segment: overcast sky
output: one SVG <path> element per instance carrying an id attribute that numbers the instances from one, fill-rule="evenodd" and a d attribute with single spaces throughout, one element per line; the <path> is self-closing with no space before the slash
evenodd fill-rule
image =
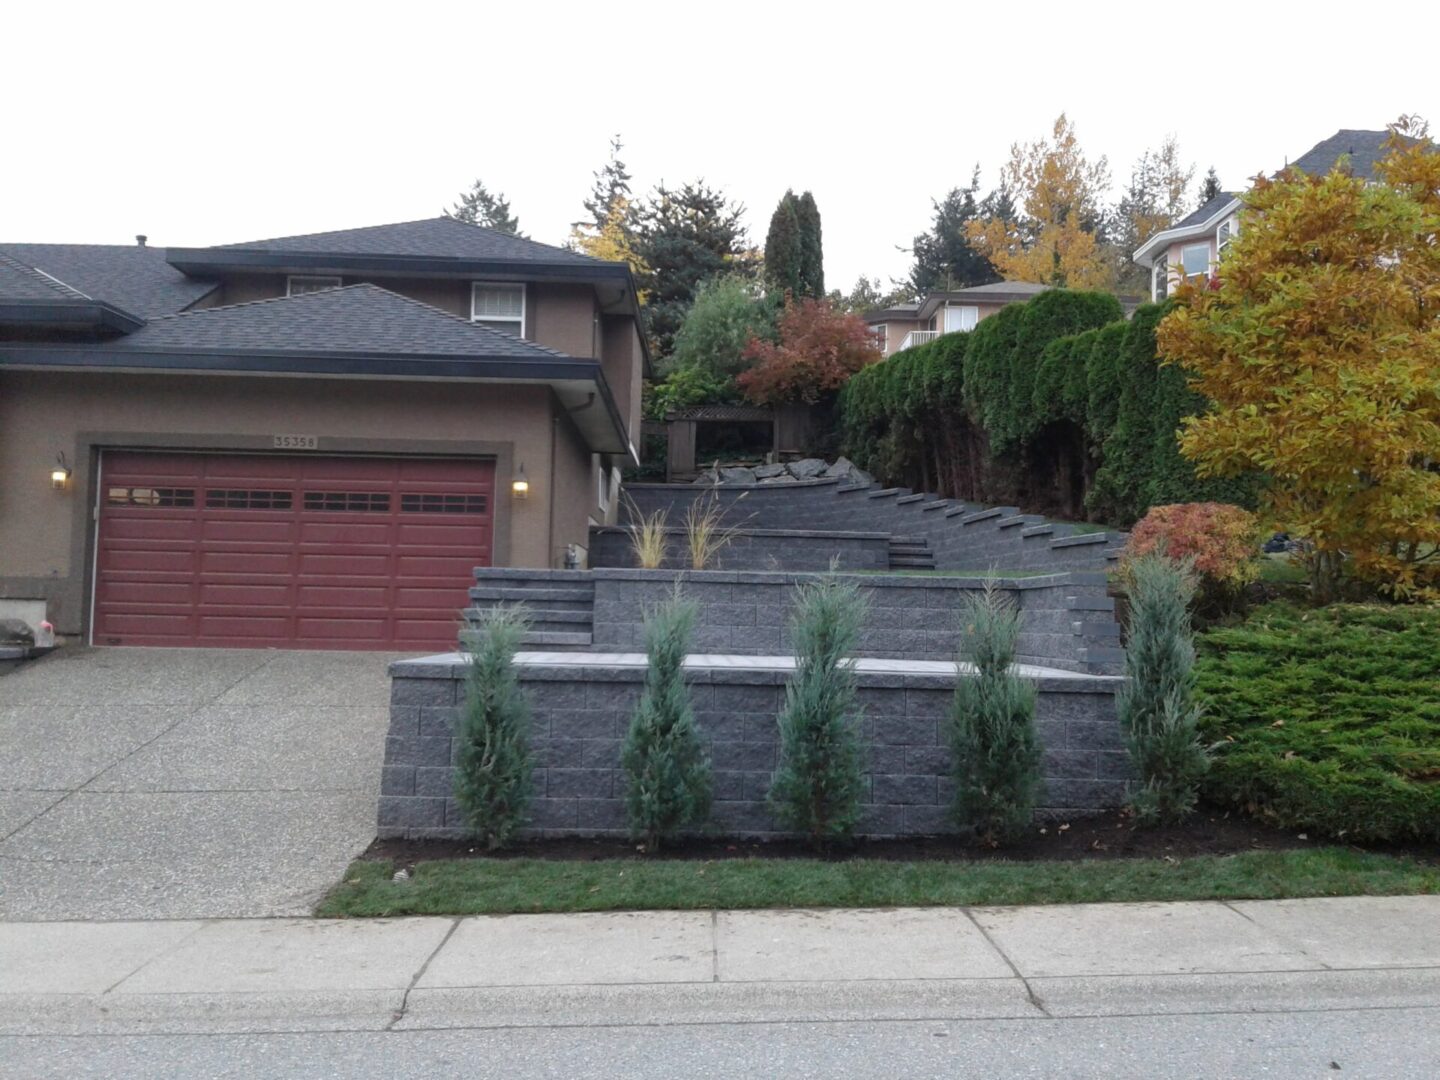
<path id="1" fill-rule="evenodd" d="M 1434 4 L 1385 2 L 1365 8 L 1335 4 L 1013 4 L 555 3 L 246 3 L 233 4 L 11 4 L 5 15 L 0 240 L 126 243 L 145 232 L 153 245 L 208 245 L 434 216 L 477 176 L 509 198 L 528 236 L 562 243 L 613 134 L 620 133 L 636 191 L 700 177 L 746 205 L 750 239 L 761 244 L 770 213 L 786 187 L 814 190 L 823 218 L 827 284 L 848 289 L 858 274 L 904 277 L 910 257 L 898 249 L 929 224 L 930 200 L 966 180 L 977 161 L 988 188 L 1014 141 L 1044 136 L 1058 112 L 1068 112 L 1089 155 L 1107 155 L 1117 185 L 1140 153 L 1173 132 L 1199 176 L 1213 163 L 1227 188 L 1298 155 L 1339 128 L 1379 128 L 1405 111 L 1440 121 L 1440 82 L 1434 77 Z"/>

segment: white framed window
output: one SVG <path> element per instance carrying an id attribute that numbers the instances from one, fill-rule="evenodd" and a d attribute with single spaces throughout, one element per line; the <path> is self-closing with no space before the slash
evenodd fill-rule
<path id="1" fill-rule="evenodd" d="M 1225 249 L 1238 233 L 1238 218 L 1232 217 L 1222 222 L 1217 229 L 1217 258 Z"/>
<path id="2" fill-rule="evenodd" d="M 944 329 L 946 333 L 958 331 L 968 331 L 974 329 L 979 320 L 979 310 L 977 306 L 968 305 L 947 306 L 944 310 Z"/>
<path id="3" fill-rule="evenodd" d="M 471 321 L 521 337 L 525 337 L 526 288 L 523 283 L 505 283 L 473 282 Z"/>
<path id="4" fill-rule="evenodd" d="M 882 355 L 888 355 L 888 329 L 886 324 L 878 324 L 871 327 L 871 331 L 875 339 L 875 343 Z"/>
<path id="5" fill-rule="evenodd" d="M 1160 255 L 1155 260 L 1152 270 L 1152 299 L 1157 302 L 1164 299 L 1168 296 L 1168 289 L 1169 283 L 1168 276 L 1169 268 L 1165 255 Z"/>
<path id="6" fill-rule="evenodd" d="M 1183 272 L 1186 279 L 1198 276 L 1203 277 L 1208 276 L 1210 271 L 1211 253 L 1209 243 L 1203 243 L 1187 245 L 1182 248 L 1181 257 Z"/>
<path id="7" fill-rule="evenodd" d="M 602 460 L 597 455 L 595 459 L 597 483 L 597 506 L 603 513 L 609 510 L 611 494 L 610 485 L 610 470 L 605 468 Z"/>
<path id="8" fill-rule="evenodd" d="M 338 276 L 306 275 L 289 275 L 286 281 L 286 295 L 292 297 L 339 287 L 342 285 L 342 279 Z"/>

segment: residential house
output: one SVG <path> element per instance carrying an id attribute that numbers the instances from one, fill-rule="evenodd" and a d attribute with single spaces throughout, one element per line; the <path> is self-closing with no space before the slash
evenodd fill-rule
<path id="1" fill-rule="evenodd" d="M 641 383 L 647 359 L 628 267 L 446 218 L 203 248 L 42 244 L 0 244 L 0 614 L 51 620 L 58 632 L 100 644 L 417 649 L 452 647 L 474 566 L 555 567 L 584 562 L 589 526 L 614 522 L 620 465 L 637 460 Z"/>
<path id="2" fill-rule="evenodd" d="M 1242 223 L 1243 203 L 1239 193 L 1221 193 L 1173 226 L 1154 235 L 1134 253 L 1133 261 L 1151 271 L 1151 300 L 1161 301 L 1181 278 L 1212 275 L 1226 246 L 1237 234 Z M 1311 175 L 1325 174 L 1344 156 L 1354 175 L 1368 179 L 1373 176 L 1375 164 L 1385 155 L 1390 132 L 1342 129 L 1289 164 Z"/>
<path id="3" fill-rule="evenodd" d="M 871 326 L 883 354 L 888 355 L 934 339 L 944 333 L 973 329 L 979 321 L 997 312 L 1008 304 L 1027 301 L 1051 286 L 1022 282 L 1000 282 L 957 290 L 930 293 L 917 302 L 866 313 L 863 318 Z"/>

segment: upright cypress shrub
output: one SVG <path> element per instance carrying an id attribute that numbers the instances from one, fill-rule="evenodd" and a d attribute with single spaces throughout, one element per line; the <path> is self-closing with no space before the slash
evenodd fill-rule
<path id="1" fill-rule="evenodd" d="M 698 736 L 683 669 L 698 612 L 696 602 L 683 598 L 678 590 L 670 599 L 645 614 L 645 633 L 648 664 L 642 695 L 622 748 L 622 766 L 627 778 L 626 811 L 632 836 L 652 852 L 686 826 L 702 823 L 708 814 L 711 798 L 710 763 Z"/>
<path id="2" fill-rule="evenodd" d="M 1199 787 L 1209 767 L 1209 756 L 1197 733 L 1201 712 L 1195 696 L 1194 647 L 1188 606 L 1196 585 L 1189 566 L 1154 554 L 1129 560 L 1126 571 L 1129 606 L 1129 629 L 1126 660 L 1127 680 L 1117 696 L 1117 711 L 1138 783 L 1130 799 L 1139 821 L 1146 823 L 1176 822 L 1188 815 L 1197 803 Z"/>
<path id="3" fill-rule="evenodd" d="M 976 668 L 973 677 L 957 677 L 951 723 L 951 741 L 956 787 L 953 811 L 955 823 L 962 829 L 972 828 L 981 842 L 994 847 L 1019 838 L 1031 824 L 1040 781 L 1041 753 L 1033 730 L 1037 688 L 1011 671 L 1021 624 L 1020 612 L 990 580 L 981 593 L 968 596 L 962 614 L 960 659 Z"/>
<path id="4" fill-rule="evenodd" d="M 478 626 L 464 637 L 470 660 L 458 728 L 460 751 L 453 783 L 455 796 L 470 828 L 492 850 L 504 845 L 525 821 L 532 792 L 533 759 L 529 746 L 529 714 L 514 671 L 513 658 L 530 623 L 521 608 L 495 608 L 484 613 Z"/>
<path id="5" fill-rule="evenodd" d="M 787 828 L 806 834 L 816 848 L 850 837 L 859 816 L 864 777 L 854 670 L 843 662 L 856 643 L 868 607 L 857 586 L 832 574 L 796 586 L 791 631 L 796 666 L 779 719 L 780 761 L 768 796 L 773 810 Z"/>

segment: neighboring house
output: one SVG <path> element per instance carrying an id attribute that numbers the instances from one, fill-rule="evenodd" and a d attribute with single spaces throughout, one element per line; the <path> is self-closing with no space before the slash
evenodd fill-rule
<path id="1" fill-rule="evenodd" d="M 883 354 L 888 355 L 934 339 L 944 333 L 973 329 L 979 322 L 1009 304 L 1027 301 L 1051 286 L 1022 282 L 1002 282 L 958 290 L 930 293 L 918 302 L 870 312 L 862 316 L 872 329 Z"/>
<path id="2" fill-rule="evenodd" d="M 628 267 L 448 219 L 436 219 L 206 248 L 30 244 L 0 244 L 0 614 L 52 620 L 58 632 L 101 644 L 420 649 L 452 647 L 474 566 L 555 567 L 584 558 L 589 526 L 615 521 L 619 466 L 638 457 L 641 378 L 648 364 Z"/>
<path id="3" fill-rule="evenodd" d="M 1212 275 L 1227 244 L 1237 235 L 1242 223 L 1243 207 L 1241 195 L 1223 192 L 1173 226 L 1150 237 L 1133 255 L 1133 261 L 1151 271 L 1151 298 L 1156 301 L 1162 300 L 1182 278 Z M 1373 177 L 1375 164 L 1385 156 L 1389 131 L 1341 130 L 1289 164 L 1313 176 L 1326 173 L 1344 156 L 1354 175 L 1368 179 Z"/>

